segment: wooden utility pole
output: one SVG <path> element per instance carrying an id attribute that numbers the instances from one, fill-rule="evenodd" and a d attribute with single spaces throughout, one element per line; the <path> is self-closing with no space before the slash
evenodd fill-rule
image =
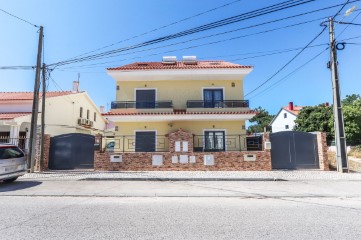
<path id="1" fill-rule="evenodd" d="M 34 172 L 35 161 L 36 153 L 36 149 L 37 127 L 38 114 L 39 100 L 39 94 L 40 82 L 41 60 L 42 51 L 43 39 L 43 26 L 40 26 L 39 35 L 38 49 L 37 58 L 36 72 L 34 88 L 33 101 L 32 112 L 30 136 L 29 151 L 29 158 L 28 162 L 30 163 L 30 173 Z"/>
<path id="2" fill-rule="evenodd" d="M 336 152 L 337 170 L 340 172 L 348 172 L 348 165 L 346 149 L 346 140 L 344 128 L 344 122 L 341 103 L 340 90 L 340 86 L 338 72 L 337 52 L 336 45 L 334 29 L 334 20 L 331 16 L 329 19 L 329 27 L 330 49 L 330 65 L 332 81 L 333 97 L 333 110 L 334 118 L 335 138 Z"/>
<path id="3" fill-rule="evenodd" d="M 43 167 L 44 159 L 44 148 L 45 124 L 45 109 L 46 91 L 46 66 L 43 62 L 42 69 L 42 101 L 41 120 L 41 151 L 40 156 L 39 171 L 41 172 Z"/>

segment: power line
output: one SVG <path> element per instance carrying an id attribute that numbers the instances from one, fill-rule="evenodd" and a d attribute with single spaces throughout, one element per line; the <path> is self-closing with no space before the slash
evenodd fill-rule
<path id="1" fill-rule="evenodd" d="M 317 0 L 289 0 L 284 2 L 259 9 L 228 18 L 207 24 L 198 27 L 183 31 L 163 37 L 155 39 L 134 45 L 114 50 L 109 51 L 80 58 L 67 60 L 51 64 L 50 65 L 54 65 L 58 66 L 77 62 L 82 61 L 87 61 L 116 53 L 146 46 L 169 40 L 181 37 L 200 32 L 216 28 L 238 22 L 250 19 L 275 12 L 294 7 L 311 2 L 315 1 Z"/>
<path id="2" fill-rule="evenodd" d="M 15 15 L 8 12 L 3 9 L 0 9 L 0 11 L 1 11 L 17 19 L 33 26 L 37 28 L 38 28 L 40 27 L 26 20 Z"/>
<path id="3" fill-rule="evenodd" d="M 36 66 L 0 66 L 0 70 L 32 70 L 36 68 Z"/>
<path id="4" fill-rule="evenodd" d="M 320 37 L 325 30 L 326 30 L 327 26 L 323 26 L 323 28 L 308 44 L 303 48 L 290 60 L 272 75 L 267 79 L 255 88 L 246 94 L 244 95 L 247 96 L 256 91 L 263 86 L 268 82 L 274 78 L 276 76 L 284 69 L 290 64 L 309 46 L 319 37 Z M 334 17 L 338 15 L 350 1 L 351 0 L 347 0 L 340 9 L 334 16 Z"/>
<path id="5" fill-rule="evenodd" d="M 278 80 L 278 81 L 271 85 L 267 88 L 255 95 L 249 98 L 250 100 L 255 98 L 261 95 L 270 91 L 275 87 L 281 84 L 281 82 L 282 82 L 287 79 L 294 74 L 313 61 L 327 51 L 330 48 L 326 48 L 306 62 L 288 74 L 284 77 Z"/>
<path id="6" fill-rule="evenodd" d="M 118 44 L 132 40 L 139 37 L 144 36 L 148 34 L 177 24 L 194 18 L 200 16 L 217 10 L 231 5 L 236 3 L 239 2 L 244 1 L 242 0 L 237 0 L 211 9 L 204 12 L 199 13 L 182 19 L 171 23 L 148 31 L 120 41 L 107 45 L 85 53 L 78 55 L 73 58 L 75 58 L 91 53 L 110 47 L 111 47 Z"/>
<path id="7" fill-rule="evenodd" d="M 202 46 L 210 45 L 242 38 L 271 32 L 287 28 L 293 27 L 312 22 L 317 21 L 325 18 L 319 18 L 317 19 L 303 22 L 289 25 L 271 29 L 258 32 L 249 34 L 242 35 L 230 38 L 220 40 L 201 44 L 197 45 L 190 46 L 182 48 L 178 48 L 173 50 L 169 50 L 165 52 L 157 53 L 150 54 L 145 56 L 152 56 L 164 53 L 168 53 L 176 51 L 185 50 Z M 127 55 L 142 52 L 148 51 L 161 48 L 177 45 L 188 42 L 202 39 L 210 37 L 212 35 L 209 35 L 209 36 L 197 38 L 196 39 L 188 40 L 181 42 L 170 44 L 149 49 L 141 50 L 123 54 L 121 55 Z M 116 62 L 133 59 L 139 58 L 143 58 L 141 57 L 132 57 L 134 58 L 121 59 L 123 60 L 110 61 L 99 63 L 89 64 L 64 68 L 61 69 L 79 68 L 83 67 L 94 66 Z M 250 27 L 244 27 L 246 28 L 241 28 L 243 29 L 248 28 Z M 288 17 L 286 18 L 282 18 L 284 19 L 288 19 Z"/>

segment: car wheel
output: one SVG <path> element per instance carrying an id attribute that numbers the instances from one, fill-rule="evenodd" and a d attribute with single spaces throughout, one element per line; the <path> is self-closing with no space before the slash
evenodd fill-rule
<path id="1" fill-rule="evenodd" d="M 18 177 L 13 177 L 15 178 L 9 178 L 11 179 L 2 180 L 6 183 L 10 183 L 15 181 Z"/>

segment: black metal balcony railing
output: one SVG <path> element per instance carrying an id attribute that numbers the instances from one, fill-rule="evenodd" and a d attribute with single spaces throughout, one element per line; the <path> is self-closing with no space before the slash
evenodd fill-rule
<path id="1" fill-rule="evenodd" d="M 111 104 L 111 108 L 114 109 L 125 109 L 132 108 L 143 109 L 162 108 L 173 108 L 173 104 L 172 101 L 153 101 L 149 102 L 137 101 L 113 101 Z"/>
<path id="2" fill-rule="evenodd" d="M 262 151 L 263 148 L 262 143 L 262 137 L 250 137 L 246 135 L 231 135 L 217 136 L 211 137 L 204 135 L 193 135 L 194 152 L 218 152 L 241 151 Z"/>
<path id="3" fill-rule="evenodd" d="M 249 100 L 226 100 L 216 101 L 198 100 L 188 100 L 187 103 L 187 108 L 236 108 L 249 107 Z"/>

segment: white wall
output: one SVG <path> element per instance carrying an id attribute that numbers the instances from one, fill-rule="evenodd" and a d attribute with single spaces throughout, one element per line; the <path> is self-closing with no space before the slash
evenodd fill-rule
<path id="1" fill-rule="evenodd" d="M 276 117 L 273 122 L 271 126 L 272 126 L 272 132 L 288 131 L 292 131 L 295 125 L 295 122 L 294 122 L 297 117 L 289 112 L 283 109 L 282 109 Z M 284 118 L 284 114 L 286 113 L 287 114 L 287 118 Z M 286 129 L 286 125 L 290 126 L 289 127 L 289 129 Z"/>
<path id="2" fill-rule="evenodd" d="M 45 118 L 46 127 L 45 132 L 51 135 L 56 135 L 70 133 L 75 133 L 95 134 L 105 129 L 105 121 L 98 109 L 92 102 L 84 91 L 80 93 L 67 95 L 49 98 L 46 99 L 46 103 Z M 87 110 L 90 110 L 89 120 L 93 121 L 93 129 L 85 128 L 77 124 L 80 117 L 80 107 L 83 107 L 83 118 L 87 118 Z M 96 113 L 96 121 L 94 121 L 94 113 Z M 41 120 L 41 117 L 39 117 L 39 124 Z M 41 106 L 41 100 L 39 106 Z"/>

